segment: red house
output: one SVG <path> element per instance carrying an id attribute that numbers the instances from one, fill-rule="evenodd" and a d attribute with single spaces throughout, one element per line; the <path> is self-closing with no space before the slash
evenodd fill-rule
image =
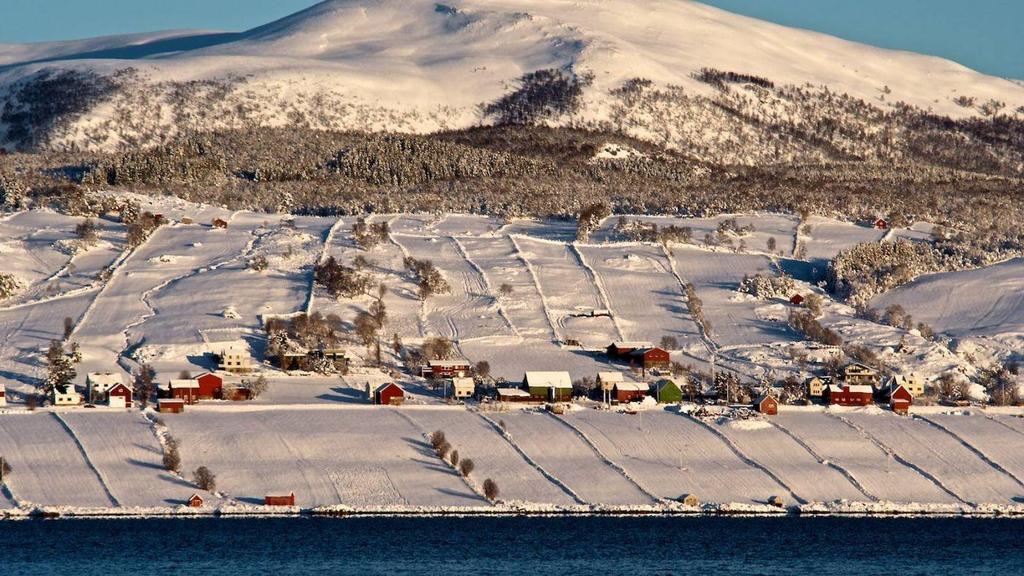
<path id="1" fill-rule="evenodd" d="M 194 378 L 198 384 L 198 398 L 203 399 L 212 399 L 221 397 L 223 386 L 223 379 L 217 375 L 209 372 L 205 372 Z"/>
<path id="2" fill-rule="evenodd" d="M 399 386 L 393 382 L 383 384 L 377 387 L 374 392 L 374 403 L 381 405 L 400 405 L 404 400 L 404 390 Z"/>
<path id="3" fill-rule="evenodd" d="M 628 356 L 629 360 L 636 365 L 640 366 L 645 374 L 647 370 L 656 369 L 668 370 L 670 364 L 670 355 L 668 351 L 658 347 L 650 347 L 634 350 Z"/>
<path id="4" fill-rule="evenodd" d="M 913 400 L 913 396 L 904 386 L 900 385 L 891 390 L 889 401 L 890 408 L 895 413 L 903 415 L 907 415 L 912 404 Z"/>
<path id="5" fill-rule="evenodd" d="M 202 497 L 198 494 L 194 494 L 189 497 L 187 504 L 188 507 L 196 508 L 204 506 L 204 501 Z"/>
<path id="6" fill-rule="evenodd" d="M 133 393 L 132 389 L 123 383 L 119 383 L 107 391 L 107 395 L 108 405 L 112 407 L 129 408 L 133 407 Z"/>
<path id="7" fill-rule="evenodd" d="M 757 399 L 754 404 L 755 409 L 759 412 L 766 415 L 778 415 L 778 401 L 774 396 L 765 395 Z"/>
<path id="8" fill-rule="evenodd" d="M 263 503 L 267 506 L 295 506 L 295 496 L 293 492 L 286 495 L 266 495 Z"/>
<path id="9" fill-rule="evenodd" d="M 885 219 L 881 218 L 877 218 L 873 225 L 874 225 L 875 228 L 879 229 L 883 229 L 883 230 L 888 228 L 888 223 Z"/>
<path id="10" fill-rule="evenodd" d="M 873 388 L 869 385 L 855 385 L 843 384 L 841 387 L 836 385 L 831 385 L 826 388 L 824 392 L 824 398 L 827 404 L 831 405 L 850 406 L 867 406 L 873 404 Z"/>
<path id="11" fill-rule="evenodd" d="M 790 299 L 791 304 L 798 306 L 802 305 L 804 301 L 804 297 L 803 296 L 799 294 L 794 294 Z"/>

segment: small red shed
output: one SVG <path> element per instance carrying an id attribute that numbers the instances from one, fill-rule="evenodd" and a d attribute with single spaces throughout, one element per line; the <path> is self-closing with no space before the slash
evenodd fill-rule
<path id="1" fill-rule="evenodd" d="M 912 404 L 913 400 L 913 395 L 904 386 L 900 385 L 891 390 L 889 402 L 891 410 L 895 413 L 903 415 L 907 415 Z"/>
<path id="2" fill-rule="evenodd" d="M 157 411 L 161 413 L 180 413 L 184 412 L 185 406 L 185 401 L 180 399 L 160 398 L 157 402 Z"/>
<path id="3" fill-rule="evenodd" d="M 374 392 L 374 403 L 381 405 L 400 405 L 404 400 L 404 390 L 394 382 L 383 384 L 377 387 Z"/>
<path id="4" fill-rule="evenodd" d="M 293 492 L 286 495 L 266 495 L 263 503 L 267 506 L 295 506 L 295 496 Z"/>
<path id="5" fill-rule="evenodd" d="M 889 228 L 888 223 L 885 219 L 881 218 L 878 218 L 874 223 L 874 227 L 878 229 L 884 229 L 882 230 Z"/>
<path id="6" fill-rule="evenodd" d="M 107 395 L 108 405 L 112 407 L 129 408 L 133 407 L 133 392 L 131 388 L 122 383 L 118 383 L 107 391 Z"/>
<path id="7" fill-rule="evenodd" d="M 220 398 L 223 387 L 223 380 L 219 375 L 209 372 L 205 372 L 195 377 L 196 382 L 198 383 L 198 398 L 203 399 L 209 399 Z"/>
<path id="8" fill-rule="evenodd" d="M 766 395 L 758 398 L 754 404 L 755 409 L 759 412 L 766 415 L 777 415 L 778 411 L 778 401 L 774 396 Z"/>
<path id="9" fill-rule="evenodd" d="M 198 494 L 192 494 L 189 498 L 187 502 L 188 507 L 196 508 L 204 506 L 204 501 L 202 497 Z"/>
<path id="10" fill-rule="evenodd" d="M 794 294 L 790 299 L 791 304 L 798 306 L 802 305 L 804 301 L 804 297 L 802 295 L 798 294 Z"/>

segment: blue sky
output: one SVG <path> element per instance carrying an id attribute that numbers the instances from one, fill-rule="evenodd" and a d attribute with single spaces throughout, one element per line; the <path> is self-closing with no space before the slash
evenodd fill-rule
<path id="1" fill-rule="evenodd" d="M 816 30 L 849 39 L 889 48 L 903 49 L 946 57 L 986 73 L 1024 80 L 1024 0 L 704 0 L 707 4 L 783 24 Z M 196 28 L 242 30 L 265 23 L 311 5 L 315 0 L 0 0 L 0 43 L 43 41 L 176 28 Z"/>

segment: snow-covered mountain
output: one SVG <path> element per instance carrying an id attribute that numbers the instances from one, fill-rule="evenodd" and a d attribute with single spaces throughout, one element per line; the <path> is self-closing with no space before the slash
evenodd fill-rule
<path id="1" fill-rule="evenodd" d="M 1024 104 L 1024 88 L 1019 83 L 983 75 L 948 60 L 872 47 L 740 16 L 687 0 L 447 0 L 446 5 L 426 0 L 328 0 L 291 16 L 242 33 L 180 31 L 29 45 L 0 45 L 0 94 L 14 103 L 0 125 L 6 141 L 26 145 L 26 119 L 35 119 L 36 144 L 108 148 L 121 144 L 154 143 L 182 129 L 298 124 L 311 127 L 422 132 L 467 127 L 490 121 L 482 107 L 515 90 L 524 74 L 552 68 L 585 80 L 580 106 L 569 113 L 574 122 L 616 122 L 612 94 L 634 78 L 696 97 L 716 89 L 694 77 L 703 67 L 766 79 L 777 85 L 826 87 L 887 109 L 899 101 L 952 118 L 978 114 L 983 102 L 1003 102 L 1011 112 Z M 634 135 L 679 144 L 681 127 L 658 137 L 656 127 L 664 119 L 634 117 L 625 129 Z M 42 116 L 25 101 L 54 92 L 76 94 L 75 102 Z M 86 77 L 60 76 L 51 69 L 85 72 Z M 109 83 L 92 76 L 108 77 L 119 71 Z"/>

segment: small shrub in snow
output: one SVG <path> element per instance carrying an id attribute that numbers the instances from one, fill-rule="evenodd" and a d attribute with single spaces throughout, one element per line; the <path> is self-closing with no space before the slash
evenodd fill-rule
<path id="1" fill-rule="evenodd" d="M 461 461 L 459 465 L 459 469 L 462 475 L 468 477 L 473 471 L 476 467 L 472 459 L 466 458 Z"/>
<path id="2" fill-rule="evenodd" d="M 169 441 L 165 448 L 162 459 L 162 463 L 165 469 L 165 470 L 176 473 L 181 471 L 181 458 L 176 444 Z"/>
<path id="3" fill-rule="evenodd" d="M 451 288 L 449 284 L 444 278 L 442 274 L 430 260 L 419 260 L 412 257 L 405 257 L 403 262 L 406 269 L 411 272 L 418 286 L 420 299 L 425 300 L 434 294 L 445 294 L 450 292 Z"/>
<path id="4" fill-rule="evenodd" d="M 449 453 L 451 451 L 452 447 L 450 443 L 445 441 L 435 447 L 436 452 L 439 458 L 445 459 Z"/>
<path id="5" fill-rule="evenodd" d="M 336 298 L 344 297 L 350 298 L 367 293 L 373 283 L 369 275 L 338 263 L 332 255 L 325 262 L 318 264 L 314 267 L 314 279 L 316 283 L 326 288 L 330 294 Z"/>
<path id="6" fill-rule="evenodd" d="M 267 270 L 269 266 L 268 260 L 266 256 L 262 254 L 258 254 L 252 258 L 248 262 L 248 268 L 252 270 L 257 272 L 261 272 Z"/>
<path id="7" fill-rule="evenodd" d="M 378 223 L 368 224 L 362 217 L 353 225 L 352 232 L 352 236 L 356 243 L 365 250 L 369 250 L 381 243 L 387 241 L 389 234 L 389 225 L 387 221 Z"/>
<path id="8" fill-rule="evenodd" d="M 244 389 L 248 391 L 249 397 L 251 399 L 256 399 L 266 392 L 268 385 L 267 379 L 262 374 L 253 379 L 244 379 L 241 384 Z"/>
<path id="9" fill-rule="evenodd" d="M 460 461 L 460 456 L 458 450 L 452 450 L 449 456 L 449 460 L 453 466 L 458 466 Z"/>
<path id="10" fill-rule="evenodd" d="M 445 434 L 442 430 L 438 430 L 430 434 L 430 440 L 432 447 L 436 449 L 442 444 L 446 442 Z"/>
<path id="11" fill-rule="evenodd" d="M 193 471 L 193 483 L 202 490 L 213 491 L 216 489 L 216 477 L 206 466 L 201 466 Z"/>
<path id="12" fill-rule="evenodd" d="M 485 497 L 492 502 L 496 501 L 500 493 L 499 487 L 495 481 L 491 478 L 487 478 L 483 483 L 483 489 Z"/>
<path id="13" fill-rule="evenodd" d="M 10 274 L 0 273 L 0 299 L 6 299 L 15 295 L 22 287 L 22 283 L 17 278 Z"/>

